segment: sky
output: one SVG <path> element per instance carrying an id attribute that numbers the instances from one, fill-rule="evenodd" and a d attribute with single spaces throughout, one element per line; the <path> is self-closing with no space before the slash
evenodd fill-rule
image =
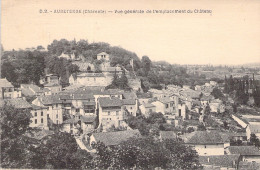
<path id="1" fill-rule="evenodd" d="M 63 38 L 70 40 L 88 39 L 89 42 L 106 42 L 113 46 L 119 46 L 135 53 L 140 57 L 147 55 L 151 60 L 156 61 L 163 60 L 170 63 L 185 64 L 198 64 L 231 65 L 260 62 L 260 0 L 214 0 L 210 1 L 206 0 L 193 1 L 189 0 L 182 1 L 158 0 L 101 0 L 97 1 L 91 0 L 22 0 L 2 0 L 1 9 L 1 42 L 5 50 L 33 47 L 40 45 L 46 47 L 55 39 L 59 40 Z M 122 14 L 114 13 L 115 10 L 135 10 L 141 10 L 176 10 L 178 9 L 194 11 L 192 14 L 188 13 L 176 14 L 178 13 L 164 14 Z M 44 14 L 39 12 L 40 9 L 51 11 L 64 9 L 81 10 L 100 10 L 113 11 L 113 13 L 99 14 L 49 13 Z M 211 10 L 213 13 L 194 13 L 196 9 L 202 9 Z"/>

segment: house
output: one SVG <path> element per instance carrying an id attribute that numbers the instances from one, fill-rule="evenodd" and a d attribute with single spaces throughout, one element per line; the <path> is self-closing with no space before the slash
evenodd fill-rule
<path id="1" fill-rule="evenodd" d="M 81 125 L 81 129 L 83 130 L 83 134 L 90 133 L 88 132 L 93 132 L 94 128 L 95 130 L 97 116 L 82 116 L 80 117 Z"/>
<path id="2" fill-rule="evenodd" d="M 122 99 L 122 103 L 125 108 L 130 115 L 135 116 L 136 116 L 137 110 L 138 110 L 137 99 Z"/>
<path id="3" fill-rule="evenodd" d="M 32 127 L 36 127 L 48 130 L 49 129 L 48 126 L 47 109 L 47 107 L 41 106 L 37 106 L 33 104 L 32 103 L 32 108 L 31 112 L 33 116 L 31 119 L 31 122 L 29 126 Z"/>
<path id="4" fill-rule="evenodd" d="M 139 108 L 140 109 L 142 114 L 148 117 L 150 113 L 155 112 L 156 112 L 156 106 L 150 103 L 144 103 L 140 105 Z"/>
<path id="5" fill-rule="evenodd" d="M 213 169 L 230 170 L 234 170 L 238 169 L 240 155 L 236 154 L 232 155 L 217 155 L 203 156 L 199 156 L 199 161 L 200 163 L 203 167 L 203 169 Z"/>
<path id="6" fill-rule="evenodd" d="M 183 119 L 183 120 L 188 118 L 187 111 L 186 113 L 186 108 L 187 108 L 184 102 L 180 102 L 180 104 L 179 102 L 175 111 L 175 116 L 176 118 L 180 118 Z"/>
<path id="7" fill-rule="evenodd" d="M 76 134 L 80 134 L 80 130 L 81 126 L 80 124 L 81 124 L 79 119 L 77 118 L 71 118 L 69 119 L 68 119 L 64 121 L 63 122 L 61 131 L 73 134 L 75 135 Z"/>
<path id="8" fill-rule="evenodd" d="M 260 139 L 260 122 L 249 122 L 249 123 L 246 129 L 247 137 L 248 141 L 250 139 L 251 135 L 251 134 L 255 134 L 258 139 Z"/>
<path id="9" fill-rule="evenodd" d="M 58 95 L 51 95 L 47 96 L 38 96 L 34 101 L 33 99 L 32 104 L 36 105 L 37 106 L 43 106 L 47 107 L 47 118 L 51 118 L 49 119 L 55 124 L 62 124 L 63 122 L 63 109 L 62 111 L 63 104 L 61 99 L 60 101 L 60 96 Z"/>
<path id="10" fill-rule="evenodd" d="M 199 156 L 212 155 L 224 155 L 224 142 L 221 135 L 216 131 L 196 131 L 189 134 L 186 134 L 182 137 L 185 143 L 186 144 L 193 147 L 197 152 Z"/>
<path id="11" fill-rule="evenodd" d="M 213 100 L 211 100 L 209 104 L 211 112 L 220 113 L 226 112 L 225 111 L 225 106 L 221 100 L 217 99 Z"/>
<path id="12" fill-rule="evenodd" d="M 5 78 L 4 79 L 0 79 L 0 99 L 6 99 L 17 98 L 21 97 L 21 90 L 17 89 L 15 89 L 13 85 Z"/>
<path id="13" fill-rule="evenodd" d="M 52 82 L 49 83 L 44 85 L 44 89 L 45 88 L 51 91 L 52 94 L 58 94 L 61 90 L 62 92 L 62 86 L 56 83 Z"/>
<path id="14" fill-rule="evenodd" d="M 42 89 L 36 85 L 32 84 L 21 84 L 21 92 L 23 96 L 36 96 L 45 95 L 45 90 Z"/>
<path id="15" fill-rule="evenodd" d="M 16 98 L 14 99 L 6 99 L 5 101 L 7 105 L 11 105 L 17 109 L 29 109 L 31 114 L 32 114 L 31 121 L 31 122 L 28 127 L 46 129 L 48 130 L 47 113 L 47 108 L 45 107 L 40 107 L 33 104 L 29 104 L 26 100 L 24 100 L 21 98 Z"/>
<path id="16" fill-rule="evenodd" d="M 115 128 L 122 126 L 122 125 L 124 121 L 124 111 L 122 107 L 123 104 L 121 99 L 116 97 L 111 98 L 109 97 L 102 97 L 98 99 L 99 113 L 99 122 L 101 123 L 104 130 L 109 128 L 113 126 L 117 127 Z"/>
<path id="17" fill-rule="evenodd" d="M 93 133 L 90 137 L 90 146 L 98 142 L 102 142 L 103 143 L 107 146 L 114 146 L 119 144 L 125 141 L 126 141 L 131 138 L 136 138 L 141 137 L 139 130 L 135 129 L 137 130 L 131 130 L 121 131 L 111 132 Z"/>
<path id="18" fill-rule="evenodd" d="M 241 160 L 243 161 L 254 162 L 252 161 L 259 163 L 260 163 L 260 152 L 258 148 L 254 146 L 229 146 L 227 150 L 227 154 L 239 154 L 241 156 Z"/>
<path id="19" fill-rule="evenodd" d="M 110 59 L 109 54 L 105 53 L 107 52 L 102 52 L 98 54 L 97 55 L 97 60 L 101 60 L 102 59 L 106 61 L 109 61 Z"/>
<path id="20" fill-rule="evenodd" d="M 46 74 L 44 78 L 40 80 L 40 83 L 43 84 L 53 83 L 54 84 L 59 84 L 60 82 L 59 77 L 57 75 L 51 74 Z"/>
<path id="21" fill-rule="evenodd" d="M 88 87 L 89 86 L 105 86 L 103 87 L 110 85 L 113 79 L 113 76 L 106 76 L 102 73 L 81 73 L 79 74 L 72 74 L 69 79 L 70 86 L 71 85 L 78 84 L 83 85 Z"/>
<path id="22" fill-rule="evenodd" d="M 156 107 L 156 112 L 161 112 L 163 114 L 173 114 L 175 110 L 175 103 L 173 98 L 169 97 L 164 97 L 160 98 L 156 101 L 151 103 Z"/>
<path id="23" fill-rule="evenodd" d="M 260 163 L 252 162 L 245 161 L 241 161 L 240 160 L 238 169 L 241 170 L 256 170 L 260 169 Z"/>

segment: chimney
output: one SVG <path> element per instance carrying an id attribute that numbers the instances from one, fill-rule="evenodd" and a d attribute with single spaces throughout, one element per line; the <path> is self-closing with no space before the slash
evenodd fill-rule
<path id="1" fill-rule="evenodd" d="M 210 162 L 210 158 L 208 156 L 208 164 Z"/>

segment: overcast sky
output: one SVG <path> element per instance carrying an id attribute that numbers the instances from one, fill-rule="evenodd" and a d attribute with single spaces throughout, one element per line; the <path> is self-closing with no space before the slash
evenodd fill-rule
<path id="1" fill-rule="evenodd" d="M 21 1 L 15 0 L 2 0 L 1 13 L 1 40 L 5 50 L 33 47 L 40 45 L 47 47 L 54 39 L 58 40 L 62 38 L 73 40 L 88 39 L 89 42 L 106 42 L 114 46 L 120 46 L 126 49 L 134 52 L 140 57 L 147 55 L 153 60 L 164 60 L 171 63 L 186 64 L 239 64 L 260 62 L 260 0 L 234 0 L 198 1 L 182 1 L 154 0 L 118 1 L 107 0 L 101 1 L 87 0 L 54 0 L 25 0 Z M 54 10 L 63 9 L 91 9 L 110 10 L 141 9 L 146 11 L 148 9 L 164 9 L 168 10 L 177 9 L 191 10 L 198 9 L 207 9 L 212 10 L 212 14 L 141 14 L 54 14 L 55 13 L 43 14 L 38 13 L 40 9 Z"/>

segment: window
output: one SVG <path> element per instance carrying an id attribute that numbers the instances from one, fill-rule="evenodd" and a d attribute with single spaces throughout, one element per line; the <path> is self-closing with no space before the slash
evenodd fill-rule
<path id="1" fill-rule="evenodd" d="M 43 110 L 41 113 L 41 116 L 43 116 Z"/>
<path id="2" fill-rule="evenodd" d="M 167 103 L 165 106 L 167 109 L 169 107 Z"/>
<path id="3" fill-rule="evenodd" d="M 57 113 L 56 118 L 58 118 L 58 114 Z"/>
<path id="4" fill-rule="evenodd" d="M 76 112 L 79 112 L 81 110 L 77 109 L 76 108 Z"/>
<path id="5" fill-rule="evenodd" d="M 37 112 L 35 112 L 35 116 L 37 116 Z"/>
<path id="6" fill-rule="evenodd" d="M 43 118 L 41 118 L 41 123 L 43 123 Z"/>
<path id="7" fill-rule="evenodd" d="M 58 104 L 56 104 L 56 109 L 58 106 Z"/>
<path id="8" fill-rule="evenodd" d="M 132 107 L 129 108 L 132 109 Z"/>
<path id="9" fill-rule="evenodd" d="M 108 115 L 110 115 L 110 111 L 108 111 Z"/>
<path id="10" fill-rule="evenodd" d="M 47 119 L 49 119 L 49 114 L 47 114 Z"/>
<path id="11" fill-rule="evenodd" d="M 118 116 L 119 115 L 119 111 L 116 111 L 116 115 Z"/>
<path id="12" fill-rule="evenodd" d="M 206 144 L 204 147 L 206 148 Z"/>
<path id="13" fill-rule="evenodd" d="M 56 124 L 58 124 L 58 120 L 56 120 Z"/>
<path id="14" fill-rule="evenodd" d="M 37 124 L 37 119 L 35 119 L 35 124 Z"/>

